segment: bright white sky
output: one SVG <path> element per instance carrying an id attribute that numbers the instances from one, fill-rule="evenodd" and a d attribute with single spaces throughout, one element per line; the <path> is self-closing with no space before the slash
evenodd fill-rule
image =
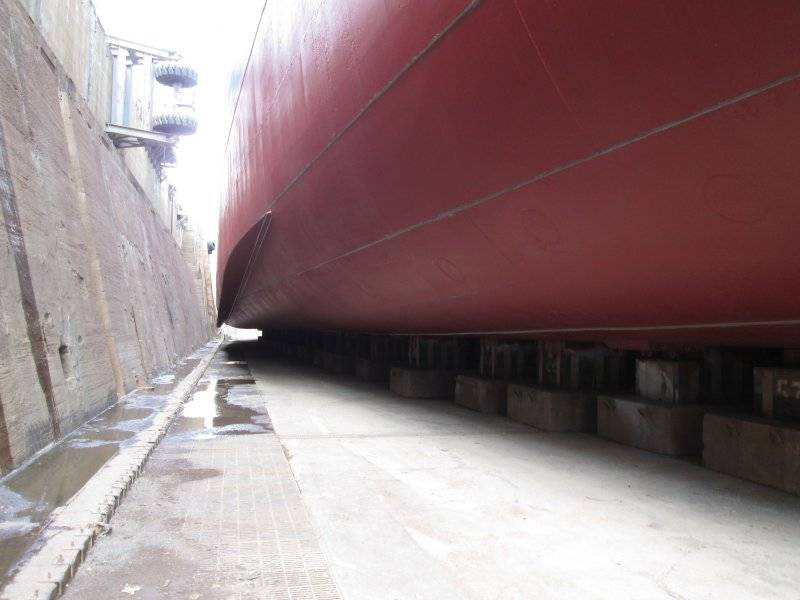
<path id="1" fill-rule="evenodd" d="M 108 35 L 179 52 L 199 73 L 199 83 L 196 88 L 195 105 L 199 126 L 196 134 L 183 138 L 178 147 L 178 167 L 169 171 L 169 180 L 176 186 L 179 202 L 207 240 L 216 240 L 219 201 L 225 184 L 224 151 L 230 120 L 229 97 L 232 79 L 243 70 L 265 0 L 227 0 L 220 2 L 189 0 L 94 0 L 98 15 Z"/>

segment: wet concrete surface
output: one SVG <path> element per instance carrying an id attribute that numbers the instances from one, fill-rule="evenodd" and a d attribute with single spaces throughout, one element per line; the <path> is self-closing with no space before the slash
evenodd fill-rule
<path id="1" fill-rule="evenodd" d="M 118 453 L 119 449 L 137 441 L 137 434 L 150 426 L 156 414 L 165 407 L 170 391 L 198 364 L 198 358 L 193 356 L 178 363 L 172 373 L 154 378 L 150 387 L 132 392 L 60 441 L 37 455 L 28 463 L 0 480 L 0 589 L 7 584 L 22 559 L 37 549 L 42 542 L 38 537 L 54 510 L 66 504 L 104 464 Z"/>
<path id="2" fill-rule="evenodd" d="M 208 439 L 212 436 L 254 434 L 273 432 L 273 428 L 265 407 L 246 362 L 240 359 L 240 346 L 235 343 L 220 350 L 218 357 L 213 361 L 198 384 L 190 399 L 185 403 L 180 417 L 173 427 L 172 433 L 188 439 Z"/>
<path id="3" fill-rule="evenodd" d="M 236 600 L 278 598 L 335 600 L 339 598 L 283 449 L 272 429 L 267 402 L 254 380 L 237 344 L 230 344 L 220 349 L 174 424 L 149 461 L 148 465 L 113 518 L 113 535 L 104 537 L 94 548 L 64 595 L 66 599 L 130 597 L 145 600 L 173 598 Z"/>

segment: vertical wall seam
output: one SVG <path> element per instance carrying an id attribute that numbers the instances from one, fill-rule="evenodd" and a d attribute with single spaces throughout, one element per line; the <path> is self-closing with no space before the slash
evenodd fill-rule
<path id="1" fill-rule="evenodd" d="M 41 324 L 21 222 L 19 216 L 13 182 L 10 171 L 3 121 L 0 117 L 0 201 L 8 243 L 11 249 L 15 264 L 20 291 L 21 302 L 26 323 L 26 329 L 37 375 L 46 403 L 54 440 L 61 436 L 60 421 L 54 395 L 47 354 L 47 349 Z"/>
<path id="2" fill-rule="evenodd" d="M 14 465 L 11 451 L 11 447 L 2 398 L 0 395 L 0 474 L 4 474 L 12 470 Z"/>
<path id="3" fill-rule="evenodd" d="M 139 352 L 142 372 L 143 374 L 143 380 L 142 384 L 147 384 L 149 376 L 149 371 L 146 365 L 145 353 L 143 348 L 138 326 L 134 307 L 131 305 L 131 316 L 137 341 Z"/>
<path id="4" fill-rule="evenodd" d="M 91 288 L 103 332 L 104 339 L 112 369 L 116 392 L 120 396 L 125 393 L 124 378 L 115 341 L 113 335 L 109 308 L 99 259 L 92 229 L 88 205 L 75 136 L 73 120 L 69 98 L 65 90 L 59 90 L 59 99 L 68 153 L 70 173 L 69 178 L 77 205 L 84 236 L 84 240 L 89 258 L 89 263 Z"/>

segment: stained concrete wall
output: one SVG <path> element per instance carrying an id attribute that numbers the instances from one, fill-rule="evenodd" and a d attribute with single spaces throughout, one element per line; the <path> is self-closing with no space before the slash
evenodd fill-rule
<path id="1" fill-rule="evenodd" d="M 110 117 L 112 76 L 112 58 L 108 47 L 106 32 L 98 18 L 95 7 L 90 0 L 22 0 L 23 5 L 55 57 L 75 86 L 75 91 L 86 101 L 91 112 L 101 124 L 107 123 Z M 140 186 L 163 215 L 168 213 L 169 198 L 162 197 L 160 179 L 143 148 L 132 148 L 121 151 L 124 160 Z M 176 225 L 165 220 L 165 224 L 170 228 Z"/>
<path id="2" fill-rule="evenodd" d="M 215 296 L 213 290 L 208 250 L 206 242 L 199 233 L 189 224 L 183 229 L 181 239 L 181 249 L 184 259 L 189 266 L 195 281 L 195 289 L 197 296 L 197 300 L 203 311 L 209 323 L 215 323 L 217 318 Z"/>
<path id="3" fill-rule="evenodd" d="M 148 382 L 151 376 L 208 339 L 213 331 L 206 309 L 199 303 L 194 274 L 147 196 L 103 131 L 103 118 L 95 116 L 90 105 L 48 45 L 18 0 L 0 0 L 0 279 L 0 471 L 7 471 L 111 404 L 119 395 Z M 68 2 L 85 8 L 86 2 Z"/>
<path id="4" fill-rule="evenodd" d="M 87 102 L 92 112 L 100 122 L 105 123 L 108 119 L 110 107 L 112 62 L 106 39 L 106 34 L 98 18 L 92 2 L 85 0 L 23 0 L 24 6 L 68 76 L 74 83 L 77 91 Z"/>

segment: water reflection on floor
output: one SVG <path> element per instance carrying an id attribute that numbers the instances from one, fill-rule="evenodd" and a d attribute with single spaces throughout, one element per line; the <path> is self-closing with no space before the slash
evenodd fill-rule
<path id="1" fill-rule="evenodd" d="M 199 355 L 180 362 L 173 374 L 154 378 L 150 387 L 132 393 L 36 457 L 28 464 L 20 468 L 0 481 L 0 589 L 6 584 L 21 559 L 36 548 L 37 538 L 54 509 L 64 505 L 121 448 L 136 442 L 136 435 L 151 425 L 154 417 L 165 405 L 176 380 L 181 381 L 199 362 Z"/>
<path id="2" fill-rule="evenodd" d="M 244 356 L 241 342 L 232 342 L 220 349 L 190 398 L 184 405 L 181 416 L 173 427 L 171 435 L 193 440 L 209 439 L 221 435 L 263 434 L 273 432 L 273 428 L 263 399 L 257 389 Z"/>
<path id="3" fill-rule="evenodd" d="M 268 433 L 274 431 L 261 395 L 260 395 L 244 361 L 225 360 L 227 352 L 221 350 L 219 359 L 212 362 L 206 377 L 199 384 L 191 399 L 185 403 L 181 417 L 174 427 L 174 432 L 199 440 L 221 435 L 234 435 Z"/>

